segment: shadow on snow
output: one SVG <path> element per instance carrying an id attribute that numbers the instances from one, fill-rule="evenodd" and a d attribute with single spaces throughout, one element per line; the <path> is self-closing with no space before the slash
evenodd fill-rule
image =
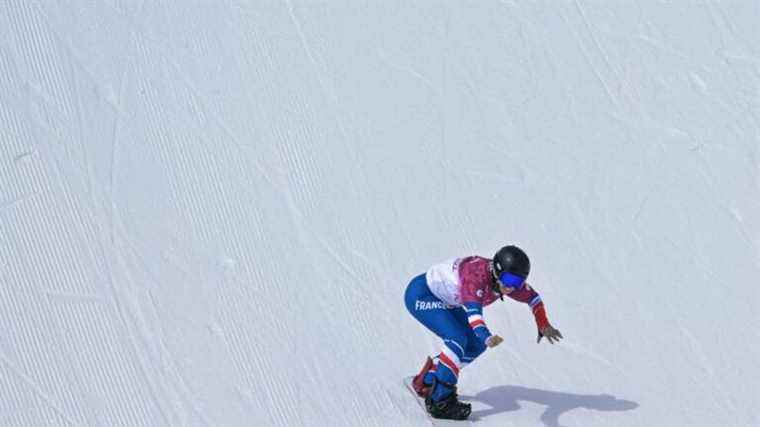
<path id="1" fill-rule="evenodd" d="M 527 401 L 547 406 L 540 418 L 544 425 L 550 427 L 560 427 L 559 418 L 563 413 L 579 408 L 583 408 L 598 411 L 626 411 L 635 409 L 639 406 L 636 402 L 620 399 L 608 394 L 586 395 L 542 390 L 516 386 L 497 386 L 483 391 L 473 396 L 461 396 L 462 400 L 476 401 L 489 405 L 489 409 L 473 411 L 471 419 L 475 420 L 499 413 L 515 411 L 521 408 L 518 401 Z"/>

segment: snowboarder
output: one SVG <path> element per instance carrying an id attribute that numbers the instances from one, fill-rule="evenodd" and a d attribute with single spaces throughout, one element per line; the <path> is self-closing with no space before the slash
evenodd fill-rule
<path id="1" fill-rule="evenodd" d="M 456 386 L 460 370 L 473 361 L 487 349 L 499 345 L 504 339 L 490 332 L 483 319 L 483 308 L 505 295 L 530 306 L 538 328 L 537 343 L 544 337 L 553 344 L 563 338 L 562 334 L 549 323 L 542 300 L 539 295 L 526 281 L 530 271 L 530 261 L 525 252 L 516 246 L 509 245 L 500 249 L 492 259 L 476 256 L 453 259 L 433 266 L 425 273 L 414 278 L 407 287 L 405 294 L 405 304 L 411 315 L 443 340 L 442 351 L 436 356 L 427 358 L 421 371 L 414 378 L 412 384 L 418 395 L 425 398 L 425 407 L 433 418 L 464 420 L 470 415 L 471 405 L 457 400 Z"/>

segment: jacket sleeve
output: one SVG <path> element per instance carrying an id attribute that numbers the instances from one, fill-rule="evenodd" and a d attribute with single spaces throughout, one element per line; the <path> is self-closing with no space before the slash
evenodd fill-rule
<path id="1" fill-rule="evenodd" d="M 481 341 L 484 345 L 488 338 L 492 335 L 485 323 L 482 312 L 483 306 L 481 303 L 475 302 L 466 302 L 464 305 L 470 327 L 472 328 L 474 333 Z"/>
<path id="2" fill-rule="evenodd" d="M 544 305 L 539 294 L 526 282 L 521 288 L 510 293 L 507 296 L 519 302 L 527 303 L 531 309 L 535 319 L 539 332 L 541 331 L 550 324 L 547 317 Z"/>

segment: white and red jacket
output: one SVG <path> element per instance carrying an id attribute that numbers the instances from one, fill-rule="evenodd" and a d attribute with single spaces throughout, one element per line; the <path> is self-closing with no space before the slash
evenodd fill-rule
<path id="1" fill-rule="evenodd" d="M 431 292 L 438 298 L 445 303 L 452 306 L 463 307 L 467 313 L 470 326 L 475 334 L 484 342 L 491 336 L 483 318 L 482 308 L 489 305 L 501 297 L 500 293 L 493 290 L 493 278 L 490 259 L 477 256 L 470 256 L 450 260 L 435 265 L 426 272 L 426 279 Z M 540 296 L 527 282 L 519 288 L 506 295 L 511 299 L 528 304 L 533 312 L 539 332 L 549 325 L 544 306 Z"/>

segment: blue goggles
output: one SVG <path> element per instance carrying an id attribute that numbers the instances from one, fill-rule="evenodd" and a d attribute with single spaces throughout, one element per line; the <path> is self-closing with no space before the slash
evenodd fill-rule
<path id="1" fill-rule="evenodd" d="M 508 272 L 502 272 L 498 277 L 499 282 L 504 286 L 509 288 L 516 289 L 520 288 L 525 281 L 525 278 L 519 276 Z"/>

